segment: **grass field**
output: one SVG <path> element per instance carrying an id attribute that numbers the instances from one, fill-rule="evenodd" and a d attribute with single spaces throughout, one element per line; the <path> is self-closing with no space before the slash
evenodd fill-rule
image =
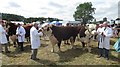
<path id="1" fill-rule="evenodd" d="M 97 58 L 98 54 L 97 42 L 94 41 L 93 40 L 91 44 L 93 45 L 92 47 L 92 51 L 90 54 L 87 50 L 83 50 L 82 46 L 81 48 L 81 43 L 78 41 L 75 42 L 75 45 L 76 49 L 70 49 L 73 47 L 70 45 L 66 45 L 62 43 L 61 50 L 62 48 L 62 52 L 58 52 L 58 48 L 56 44 L 55 49 L 55 53 L 51 53 L 51 49 L 52 47 L 50 43 L 48 42 L 50 41 L 41 41 L 42 45 L 39 49 L 38 51 L 38 55 L 36 56 L 41 60 L 35 61 L 30 59 L 31 53 L 30 47 L 30 43 L 28 43 L 26 42 L 24 46 L 25 50 L 24 52 L 21 52 L 17 49 L 19 48 L 15 48 L 12 46 L 10 46 L 10 50 L 11 52 L 12 53 L 8 54 L 3 53 L 2 56 L 2 65 L 119 65 L 120 63 L 120 52 L 119 54 L 114 50 L 113 46 L 117 39 L 118 38 L 111 38 L 111 43 L 110 56 L 109 54 L 110 58 L 108 61 L 104 58 Z"/>

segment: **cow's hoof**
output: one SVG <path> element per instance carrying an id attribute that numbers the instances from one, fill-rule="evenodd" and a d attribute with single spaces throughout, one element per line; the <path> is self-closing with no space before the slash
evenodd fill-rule
<path id="1" fill-rule="evenodd" d="M 72 49 L 76 49 L 76 47 L 72 47 Z"/>
<path id="2" fill-rule="evenodd" d="M 91 53 L 91 50 L 88 50 L 89 53 Z"/>
<path id="3" fill-rule="evenodd" d="M 51 50 L 52 53 L 54 53 L 54 50 Z"/>
<path id="4" fill-rule="evenodd" d="M 64 52 L 60 50 L 57 52 L 61 53 Z"/>
<path id="5" fill-rule="evenodd" d="M 85 49 L 87 48 L 83 48 L 83 52 Z"/>

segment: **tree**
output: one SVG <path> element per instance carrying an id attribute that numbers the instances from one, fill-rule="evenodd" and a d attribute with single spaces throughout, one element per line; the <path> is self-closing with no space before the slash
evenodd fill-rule
<path id="1" fill-rule="evenodd" d="M 103 19 L 103 22 L 107 22 L 107 18 L 105 16 Z"/>
<path id="2" fill-rule="evenodd" d="M 25 18 L 23 16 L 12 14 L 2 13 L 2 18 L 3 20 L 12 21 L 23 21 Z"/>
<path id="3" fill-rule="evenodd" d="M 75 12 L 73 16 L 75 20 L 81 19 L 83 24 L 85 24 L 89 22 L 93 19 L 95 18 L 92 16 L 94 12 L 95 14 L 95 8 L 92 7 L 92 3 L 90 2 L 86 2 L 82 4 L 81 4 L 78 6 L 77 7 Z"/>

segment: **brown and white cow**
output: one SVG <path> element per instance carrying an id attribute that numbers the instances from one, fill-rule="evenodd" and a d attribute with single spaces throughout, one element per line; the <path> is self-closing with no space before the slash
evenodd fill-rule
<path id="1" fill-rule="evenodd" d="M 53 48 L 52 47 L 52 52 L 54 52 L 54 46 L 57 44 L 59 48 L 59 51 L 61 51 L 60 47 L 61 45 L 61 41 L 71 39 L 72 37 L 71 43 L 73 46 L 77 35 L 79 34 L 80 38 L 80 42 L 81 41 L 84 48 L 85 44 L 86 44 L 87 47 L 89 52 L 91 52 L 90 43 L 91 40 L 90 40 L 92 36 L 91 31 L 87 30 L 87 28 L 86 27 L 81 25 L 76 27 L 70 27 L 72 26 L 64 27 L 65 26 L 58 27 L 53 25 L 50 27 L 46 27 L 48 28 L 44 29 L 44 34 L 48 34 L 47 35 L 49 38 Z"/>
<path id="2" fill-rule="evenodd" d="M 78 27 L 71 27 L 69 26 L 69 27 L 65 27 L 65 26 L 54 26 L 53 24 L 52 26 L 49 27 L 47 27 L 47 29 L 43 32 L 48 35 L 49 37 L 53 47 L 52 52 L 54 52 L 54 45 L 56 45 L 57 43 L 58 47 L 59 47 L 59 51 L 61 51 L 60 46 L 61 46 L 61 43 L 63 40 L 67 40 L 69 39 L 72 38 L 71 43 L 73 45 L 75 41 L 76 37 L 78 34 L 79 33 L 79 30 L 78 29 L 80 29 Z M 48 33 L 48 31 L 51 31 Z M 46 31 L 47 33 L 45 33 Z M 81 27 L 80 28 L 81 28 Z"/>
<path id="3" fill-rule="evenodd" d="M 84 28 L 83 26 L 79 32 L 79 35 L 81 43 L 82 43 L 82 44 L 84 48 L 86 44 L 86 47 L 90 53 L 91 51 L 91 43 L 92 39 L 96 32 L 95 30 L 91 31 L 93 30 L 90 30 L 88 26 L 85 26 Z"/>

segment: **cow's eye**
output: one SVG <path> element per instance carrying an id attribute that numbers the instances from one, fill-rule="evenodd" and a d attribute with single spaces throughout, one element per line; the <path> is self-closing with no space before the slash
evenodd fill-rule
<path id="1" fill-rule="evenodd" d="M 48 26 L 47 31 L 49 31 L 49 27 Z"/>

